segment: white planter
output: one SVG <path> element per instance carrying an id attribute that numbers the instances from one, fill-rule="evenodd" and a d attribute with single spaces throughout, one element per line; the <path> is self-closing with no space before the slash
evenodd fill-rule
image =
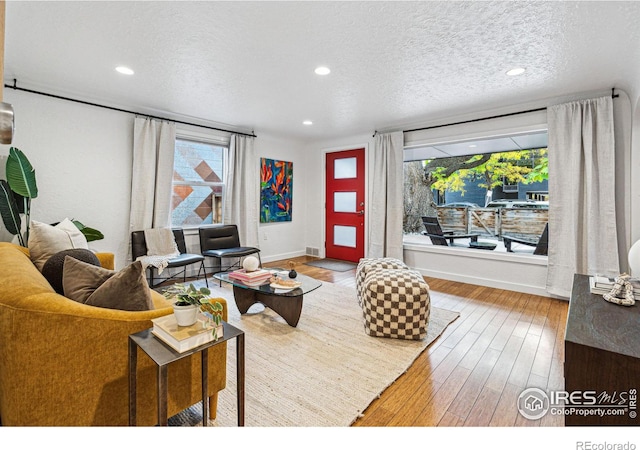
<path id="1" fill-rule="evenodd" d="M 179 326 L 189 326 L 195 324 L 196 320 L 197 320 L 198 306 L 194 305 L 180 306 L 173 305 L 174 315 Z"/>

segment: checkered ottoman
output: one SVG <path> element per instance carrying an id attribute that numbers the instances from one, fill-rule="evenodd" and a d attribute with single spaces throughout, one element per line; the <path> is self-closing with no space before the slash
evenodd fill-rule
<path id="1" fill-rule="evenodd" d="M 385 257 L 386 258 L 361 258 L 356 269 L 356 286 L 358 302 L 361 307 L 362 305 L 363 289 L 364 282 L 366 277 L 369 272 L 375 269 L 385 268 L 390 269 L 409 269 L 409 267 L 402 261 L 398 259 Z"/>
<path id="2" fill-rule="evenodd" d="M 430 312 L 429 286 L 418 272 L 406 268 L 387 268 L 379 267 L 369 267 L 359 289 L 358 299 L 363 311 L 364 324 L 365 332 L 371 336 L 403 339 L 418 340 L 426 338 Z"/>

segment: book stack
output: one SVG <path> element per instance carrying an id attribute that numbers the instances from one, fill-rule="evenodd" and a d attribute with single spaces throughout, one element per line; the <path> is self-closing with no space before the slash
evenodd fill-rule
<path id="1" fill-rule="evenodd" d="M 261 285 L 270 280 L 272 273 L 267 270 L 261 269 L 249 272 L 244 269 L 240 269 L 229 273 L 229 278 L 231 279 L 238 280 L 249 286 L 257 286 Z"/>
<path id="2" fill-rule="evenodd" d="M 615 279 L 602 276 L 589 276 L 590 288 L 590 292 L 594 294 L 602 295 L 610 293 L 615 283 Z M 629 280 L 632 284 L 634 288 L 634 296 L 635 300 L 640 300 L 640 280 L 633 278 Z"/>
<path id="3" fill-rule="evenodd" d="M 199 315 L 195 324 L 190 326 L 179 326 L 177 323 L 173 314 L 169 314 L 152 320 L 153 326 L 151 333 L 180 353 L 184 352 L 214 340 L 214 336 L 213 329 L 215 324 L 211 322 L 203 315 Z M 223 327 L 220 323 L 216 335 L 220 339 L 223 335 Z"/>

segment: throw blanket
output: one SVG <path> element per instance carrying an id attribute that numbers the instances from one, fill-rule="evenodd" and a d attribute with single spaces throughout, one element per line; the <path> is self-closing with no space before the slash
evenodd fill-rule
<path id="1" fill-rule="evenodd" d="M 168 265 L 170 260 L 180 254 L 172 231 L 167 228 L 158 228 L 156 229 L 148 229 L 144 230 L 145 239 L 147 248 L 147 255 L 139 257 L 136 260 L 141 262 L 145 270 L 149 265 L 158 269 L 158 274 L 161 274 Z"/>

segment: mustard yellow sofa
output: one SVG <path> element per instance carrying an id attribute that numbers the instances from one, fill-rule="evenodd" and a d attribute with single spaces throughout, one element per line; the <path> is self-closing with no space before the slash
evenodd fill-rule
<path id="1" fill-rule="evenodd" d="M 128 335 L 152 327 L 151 319 L 172 313 L 172 308 L 162 295 L 152 291 L 155 310 L 130 312 L 88 306 L 58 295 L 29 259 L 28 250 L 10 243 L 0 243 L 0 422 L 6 426 L 115 426 L 128 424 Z M 200 358 L 196 355 L 170 364 L 168 371 L 168 412 L 171 416 L 202 400 Z M 156 366 L 144 352 L 138 351 L 137 424 L 149 426 L 157 424 Z M 226 387 L 226 342 L 209 350 L 209 377 L 210 417 L 215 418 L 218 392 Z M 107 268 L 113 269 L 113 254 L 98 254 L 100 261 Z M 224 306 L 223 320 L 228 317 L 225 299 L 218 299 Z"/>

